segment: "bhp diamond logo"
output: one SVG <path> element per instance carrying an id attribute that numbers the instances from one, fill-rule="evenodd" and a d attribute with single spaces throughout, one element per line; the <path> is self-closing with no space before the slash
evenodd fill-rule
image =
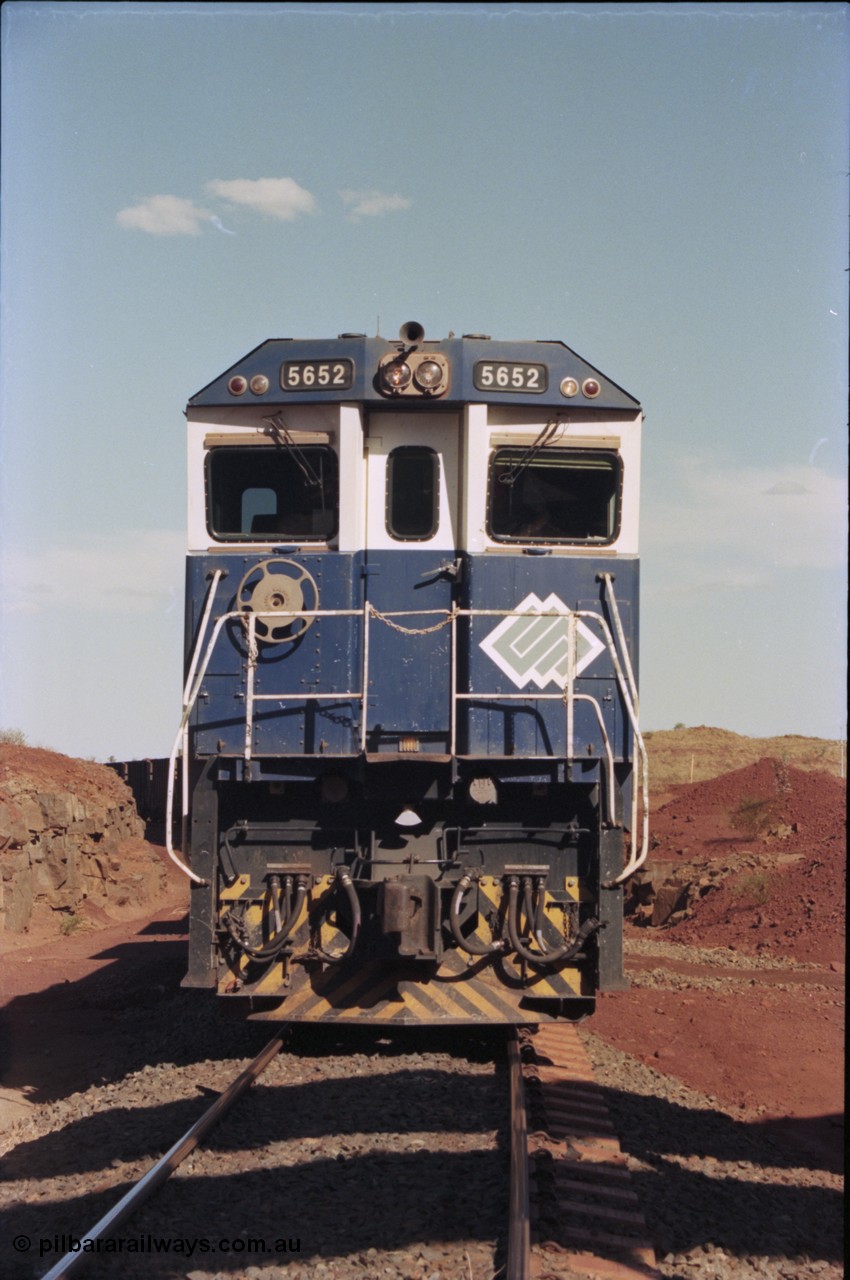
<path id="1" fill-rule="evenodd" d="M 570 657 L 570 627 L 575 626 L 574 676 L 581 674 L 606 646 L 553 592 L 543 601 L 532 592 L 516 607 L 521 616 L 506 617 L 480 644 L 481 648 L 500 669 L 521 690 L 532 681 L 541 691 L 552 682 L 562 689 L 568 684 Z M 554 613 L 560 616 L 539 616 Z"/>

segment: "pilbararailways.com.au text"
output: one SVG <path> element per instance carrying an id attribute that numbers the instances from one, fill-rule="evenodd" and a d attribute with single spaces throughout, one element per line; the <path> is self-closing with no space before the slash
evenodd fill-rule
<path id="1" fill-rule="evenodd" d="M 276 1254 L 301 1253 L 301 1238 L 285 1237 L 267 1241 L 262 1238 L 243 1237 L 223 1238 L 191 1237 L 171 1237 L 148 1234 L 131 1237 L 89 1238 L 63 1234 L 36 1238 L 20 1236 L 15 1237 L 13 1244 L 17 1252 L 26 1252 L 37 1247 L 39 1257 L 72 1253 L 101 1254 L 155 1254 L 172 1253 L 190 1257 L 194 1254 L 222 1253 L 227 1254 Z"/>

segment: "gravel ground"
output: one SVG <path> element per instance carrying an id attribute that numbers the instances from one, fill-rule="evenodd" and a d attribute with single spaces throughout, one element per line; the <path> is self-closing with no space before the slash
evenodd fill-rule
<path id="1" fill-rule="evenodd" d="M 757 986 L 756 978 L 725 976 L 718 978 L 709 976 L 685 975 L 663 967 L 659 967 L 646 971 L 632 971 L 629 976 L 630 986 L 634 988 L 657 988 L 663 986 L 677 991 L 692 990 L 707 990 L 728 993 L 738 990 L 744 995 L 747 989 Z M 799 992 L 799 984 L 778 982 L 770 985 L 772 990 Z M 828 993 L 834 989 L 819 983 L 807 983 L 806 992 Z M 834 1004 L 839 1007 L 843 1007 L 843 1001 L 835 1000 Z"/>
<path id="2" fill-rule="evenodd" d="M 420 1032 L 389 1036 L 345 1028 L 347 1052 L 338 1038 L 316 1030 L 299 1032 L 207 1141 L 120 1233 L 126 1243 L 121 1255 L 100 1253 L 95 1274 L 131 1280 L 141 1276 L 273 1280 L 365 1280 L 489 1280 L 500 1266 L 507 1209 L 507 1072 L 498 1038 L 458 1033 L 425 1039 Z M 247 1062 L 245 1056 L 182 1062 L 150 1065 L 38 1109 L 7 1136 L 0 1196 L 0 1241 L 27 1235 L 34 1243 L 27 1253 L 10 1254 L 3 1275 L 28 1280 L 44 1273 L 69 1245 L 60 1236 L 83 1235 L 192 1123 Z M 131 1035 L 147 1031 L 152 1041 L 164 1022 L 198 1025 L 194 995 L 149 1013 L 146 1028 L 138 1013 L 127 1015 Z M 236 1041 L 252 1040 L 251 1055 L 269 1039 L 273 1029 L 225 1027 L 223 1053 Z M 155 1252 L 156 1240 L 183 1241 L 166 1253 Z"/>
<path id="3" fill-rule="evenodd" d="M 492 1280 L 504 1262 L 508 1158 L 506 1069 L 499 1035 L 415 1032 L 394 1035 L 351 1029 L 298 1028 L 282 1053 L 207 1142 L 122 1232 L 122 1255 L 101 1253 L 91 1275 L 132 1280 L 147 1276 L 188 1280 Z M 35 1106 L 2 1140 L 0 1186 L 0 1272 L 11 1280 L 34 1280 L 62 1255 L 72 1236 L 81 1237 L 191 1124 L 273 1034 L 273 1027 L 232 1023 L 195 992 L 164 992 L 145 1008 L 120 986 L 109 992 L 110 1020 L 92 1041 L 90 1089 Z M 590 1021 L 584 1038 L 608 1101 L 665 1277 L 675 1280 L 810 1280 L 842 1277 L 842 1179 L 811 1160 L 806 1168 L 790 1161 L 757 1124 L 748 1121 L 594 1036 Z M 729 974 L 705 979 L 749 991 L 747 970 L 768 967 L 734 953 L 637 939 L 628 948 L 659 961 L 658 968 L 632 976 L 649 985 L 703 981 L 665 967 L 675 961 L 718 967 L 730 955 Z M 20 1235 L 31 1238 L 31 1249 L 17 1254 L 9 1244 Z M 156 1252 L 157 1242 L 171 1241 L 169 1252 Z"/>
<path id="4" fill-rule="evenodd" d="M 813 1167 L 795 1167 L 757 1126 L 723 1110 L 716 1098 L 704 1096 L 610 1046 L 589 1031 L 583 1035 L 598 1080 L 604 1090 L 658 1256 L 661 1274 L 674 1280 L 743 1280 L 762 1276 L 771 1280 L 836 1280 L 843 1275 L 843 1181 L 840 1175 Z"/>
<path id="5" fill-rule="evenodd" d="M 656 938 L 641 939 L 627 936 L 624 949 L 627 955 L 660 961 L 659 965 L 650 969 L 629 968 L 629 983 L 631 987 L 650 988 L 663 987 L 676 990 L 704 990 L 746 993 L 746 988 L 758 986 L 758 978 L 750 975 L 785 971 L 795 975 L 823 972 L 822 966 L 800 962 L 790 958 L 745 955 L 727 948 L 709 948 L 669 942 Z M 722 977 L 706 973 L 682 972 L 667 966 L 676 964 L 709 968 L 722 971 Z M 787 982 L 771 982 L 771 990 L 799 992 L 799 977 Z M 805 991 L 825 993 L 833 991 L 834 987 L 807 980 Z M 842 1008 L 845 1001 L 836 999 L 834 1004 Z"/>
<path id="6" fill-rule="evenodd" d="M 604 1089 L 658 1255 L 661 1274 L 675 1280 L 741 1280 L 763 1276 L 773 1280 L 830 1280 L 843 1276 L 843 1178 L 820 1166 L 817 1157 L 790 1156 L 758 1125 L 724 1108 L 716 1097 L 704 1095 L 607 1044 L 592 1031 L 592 1020 L 584 1037 L 598 1080 Z M 773 983 L 771 989 L 800 991 L 799 979 L 821 967 L 785 957 L 745 955 L 735 948 L 686 945 L 653 935 L 644 939 L 627 932 L 626 953 L 659 962 L 653 969 L 629 969 L 632 987 L 739 992 L 743 998 L 752 1000 L 760 971 L 788 971 L 790 982 Z M 704 966 L 715 973 L 680 973 L 669 965 Z M 837 990 L 808 980 L 804 991 L 840 994 Z M 831 1002 L 843 1007 L 843 998 Z"/>
<path id="7" fill-rule="evenodd" d="M 816 964 L 798 961 L 790 957 L 746 954 L 731 946 L 717 947 L 696 946 L 676 941 L 669 941 L 655 934 L 646 938 L 637 937 L 634 930 L 627 930 L 624 939 L 624 950 L 626 954 L 664 958 L 685 963 L 709 966 L 713 968 L 731 968 L 739 971 L 784 969 L 796 971 L 818 971 L 822 966 Z"/>

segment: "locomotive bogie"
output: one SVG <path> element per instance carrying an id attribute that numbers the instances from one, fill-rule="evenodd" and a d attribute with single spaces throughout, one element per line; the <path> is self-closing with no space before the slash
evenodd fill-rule
<path id="1" fill-rule="evenodd" d="M 641 411 L 635 400 L 559 343 L 495 343 L 480 337 L 434 343 L 411 321 L 396 342 L 351 336 L 334 341 L 265 343 L 192 399 L 188 411 L 190 485 L 184 710 L 174 754 L 182 756 L 192 910 L 188 985 L 210 987 L 252 1017 L 288 1020 L 510 1022 L 585 1016 L 597 991 L 622 986 L 622 883 L 646 853 L 645 756 L 637 719 L 638 520 Z"/>

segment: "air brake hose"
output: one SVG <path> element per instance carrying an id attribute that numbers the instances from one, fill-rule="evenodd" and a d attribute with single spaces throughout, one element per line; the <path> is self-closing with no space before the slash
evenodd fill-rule
<path id="1" fill-rule="evenodd" d="M 292 875 L 288 874 L 284 877 L 282 887 L 280 876 L 274 873 L 269 879 L 275 922 L 275 936 L 269 941 L 274 942 L 283 930 L 287 937 L 297 917 L 297 911 L 294 915 L 295 904 L 293 900 L 293 890 L 294 880 Z M 300 901 L 297 909 L 300 911 Z"/>
<path id="2" fill-rule="evenodd" d="M 543 934 L 545 919 L 545 878 L 538 878 L 537 884 L 538 894 L 533 929 L 534 936 L 542 953 L 547 955 L 548 949 Z"/>
<path id="3" fill-rule="evenodd" d="M 282 930 L 273 936 L 264 946 L 257 948 L 249 947 L 239 935 L 237 923 L 229 913 L 224 919 L 224 923 L 230 935 L 244 953 L 251 959 L 259 962 L 270 961 L 276 958 L 290 934 L 299 915 L 307 892 L 307 884 L 304 876 L 299 876 L 294 903 L 291 911 L 283 922 Z"/>
<path id="4" fill-rule="evenodd" d="M 545 881 L 542 877 L 537 877 L 537 900 L 535 908 L 532 892 L 532 878 L 526 875 L 523 879 L 523 909 L 525 913 L 528 930 L 537 942 L 541 954 L 547 954 L 548 948 L 542 935 L 544 920 L 545 895 L 543 889 Z M 517 925 L 517 934 L 521 935 L 521 921 L 518 916 Z"/>
<path id="5" fill-rule="evenodd" d="M 518 927 L 519 907 L 519 879 L 512 875 L 509 880 L 509 901 L 507 913 L 508 932 L 512 948 L 526 962 L 538 967 L 549 968 L 561 962 L 575 957 L 589 937 L 602 927 L 599 921 L 593 918 L 585 922 L 573 939 L 554 951 L 538 954 L 529 951 L 520 940 Z M 530 886 L 530 878 L 525 878 Z M 543 890 L 542 885 L 540 891 L 542 897 Z"/>
<path id="6" fill-rule="evenodd" d="M 519 891 L 520 887 L 518 878 L 512 875 L 509 880 L 509 900 L 507 914 L 508 933 L 511 946 L 518 956 L 527 962 L 538 965 L 545 965 L 551 962 L 551 958 L 530 952 L 521 941 L 519 935 Z M 529 886 L 530 882 L 527 877 L 526 882 Z"/>
<path id="7" fill-rule="evenodd" d="M 293 889 L 294 881 L 292 875 L 285 875 L 283 883 L 283 902 L 285 906 L 285 912 L 282 927 L 287 927 L 293 918 Z"/>
<path id="8" fill-rule="evenodd" d="M 283 927 L 283 919 L 281 915 L 281 885 L 279 875 L 275 874 L 269 877 L 269 884 L 275 927 L 275 936 L 279 935 Z"/>
<path id="9" fill-rule="evenodd" d="M 452 933 L 459 947 L 470 955 L 487 955 L 504 950 L 504 944 L 500 939 L 490 943 L 483 943 L 472 937 L 466 937 L 461 933 L 459 917 L 462 901 L 472 882 L 472 876 L 465 872 L 457 886 L 450 905 L 449 920 Z"/>
<path id="10" fill-rule="evenodd" d="M 352 926 L 347 948 L 339 953 L 332 953 L 324 951 L 320 946 L 316 948 L 317 954 L 330 963 L 338 963 L 351 956 L 359 935 L 361 923 L 361 909 L 355 886 L 349 873 L 346 868 L 337 868 L 337 886 L 341 885 L 347 896 L 351 910 L 352 918 Z"/>

